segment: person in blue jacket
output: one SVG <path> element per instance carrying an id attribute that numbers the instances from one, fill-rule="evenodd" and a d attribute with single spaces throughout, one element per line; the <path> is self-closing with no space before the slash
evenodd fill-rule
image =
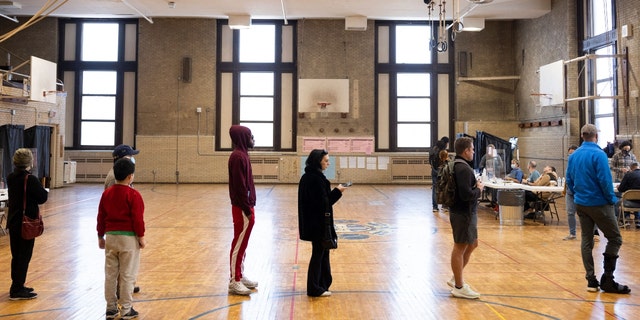
<path id="1" fill-rule="evenodd" d="M 616 202 L 617 198 L 614 193 L 612 178 L 607 156 L 597 144 L 598 139 L 597 128 L 594 124 L 586 124 L 581 129 L 583 144 L 570 156 L 568 161 L 566 181 L 568 191 L 574 195 L 574 200 L 581 227 L 581 253 L 588 283 L 587 290 L 591 292 L 597 292 L 599 288 L 605 292 L 627 294 L 631 291 L 628 286 L 619 284 L 614 279 L 614 273 L 622 240 L 613 206 Z M 592 233 L 595 225 L 600 229 L 608 241 L 604 253 L 604 272 L 599 283 L 595 275 L 594 262 L 592 251 L 594 243 Z"/>

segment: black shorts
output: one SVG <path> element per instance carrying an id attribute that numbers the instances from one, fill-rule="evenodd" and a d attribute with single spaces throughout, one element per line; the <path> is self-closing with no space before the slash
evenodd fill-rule
<path id="1" fill-rule="evenodd" d="M 478 237 L 477 226 L 477 214 L 458 214 L 450 211 L 450 221 L 452 228 L 454 243 L 462 243 L 471 244 L 475 243 Z"/>

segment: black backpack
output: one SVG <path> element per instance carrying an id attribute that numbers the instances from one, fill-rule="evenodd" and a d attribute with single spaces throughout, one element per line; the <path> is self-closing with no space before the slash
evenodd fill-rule
<path id="1" fill-rule="evenodd" d="M 447 207 L 452 207 L 455 203 L 456 181 L 455 182 L 454 167 L 455 163 L 466 163 L 460 159 L 455 159 L 455 161 L 450 161 L 448 162 L 438 170 L 438 178 L 436 187 L 437 203 Z"/>

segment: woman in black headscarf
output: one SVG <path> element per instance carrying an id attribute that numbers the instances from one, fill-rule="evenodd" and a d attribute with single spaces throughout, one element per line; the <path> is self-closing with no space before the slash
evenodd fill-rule
<path id="1" fill-rule="evenodd" d="M 333 212 L 332 205 L 339 200 L 346 187 L 341 184 L 331 190 L 330 183 L 322 172 L 330 165 L 327 150 L 313 149 L 306 160 L 305 172 L 299 182 L 298 197 L 298 211 L 300 239 L 312 242 L 312 253 L 309 265 L 307 279 L 307 295 L 316 297 L 320 296 L 324 297 L 332 295 L 329 289 L 332 282 L 330 263 L 330 248 L 323 244 L 326 228 L 330 228 L 330 232 L 335 235 L 335 230 L 333 222 Z"/>

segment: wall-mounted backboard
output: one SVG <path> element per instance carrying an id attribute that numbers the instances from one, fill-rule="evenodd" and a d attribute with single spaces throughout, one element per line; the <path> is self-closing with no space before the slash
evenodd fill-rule
<path id="1" fill-rule="evenodd" d="M 51 62 L 37 57 L 31 56 L 30 69 L 30 100 L 40 101 L 52 103 L 56 103 L 56 81 L 57 67 L 56 63 Z"/>
<path id="2" fill-rule="evenodd" d="M 540 67 L 539 72 L 539 95 L 539 102 L 540 106 L 560 105 L 564 103 L 564 61 L 560 60 Z"/>
<path id="3" fill-rule="evenodd" d="M 298 100 L 298 112 L 328 112 L 349 113 L 349 79 L 299 79 Z"/>

